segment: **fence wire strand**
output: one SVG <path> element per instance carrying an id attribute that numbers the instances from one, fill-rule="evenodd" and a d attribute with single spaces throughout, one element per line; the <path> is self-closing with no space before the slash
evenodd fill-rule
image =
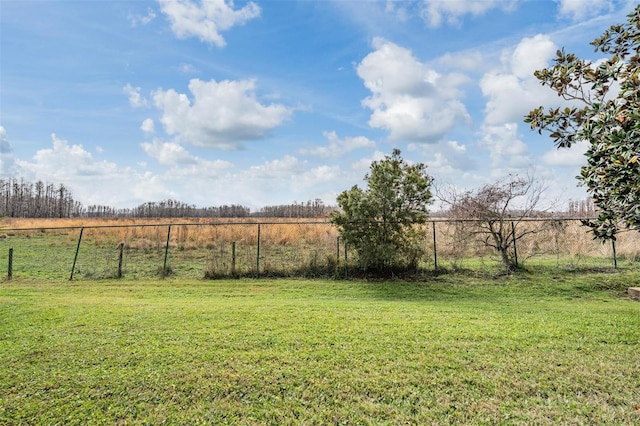
<path id="1" fill-rule="evenodd" d="M 345 277 L 357 261 L 357 253 L 340 240 L 337 228 L 326 222 L 258 222 L 167 223 L 47 228 L 5 228 L 0 235 L 0 271 L 8 273 L 9 249 L 13 249 L 12 277 L 55 279 L 70 277 L 80 280 L 106 279 L 124 277 L 133 279 L 155 277 L 211 278 L 277 276 L 324 276 Z M 594 240 L 589 231 L 578 219 L 523 220 L 513 225 L 518 237 L 516 243 L 518 263 L 523 266 L 541 266 L 554 268 L 613 267 L 613 243 Z M 419 265 L 421 270 L 448 269 L 489 270 L 500 266 L 500 255 L 484 242 L 489 237 L 479 231 L 479 221 L 459 221 L 435 220 L 425 225 L 425 254 Z M 618 266 L 633 265 L 640 260 L 640 232 L 619 233 L 616 243 L 616 259 Z"/>

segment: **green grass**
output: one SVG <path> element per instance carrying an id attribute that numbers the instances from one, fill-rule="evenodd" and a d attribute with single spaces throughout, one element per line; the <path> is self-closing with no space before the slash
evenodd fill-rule
<path id="1" fill-rule="evenodd" d="M 640 304 L 623 296 L 627 286 L 640 283 L 640 272 L 625 271 L 617 273 L 587 273 L 522 274 L 494 279 L 454 274 L 430 278 L 425 282 L 386 282 L 286 280 L 167 280 L 43 281 L 16 280 L 0 284 L 0 424 L 396 424 L 640 424 Z"/>

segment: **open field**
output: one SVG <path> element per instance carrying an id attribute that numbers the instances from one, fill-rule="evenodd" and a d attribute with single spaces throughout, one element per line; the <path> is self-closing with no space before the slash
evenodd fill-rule
<path id="1" fill-rule="evenodd" d="M 117 280 L 85 281 L 17 279 L 0 284 L 0 424 L 514 424 L 640 424 L 640 304 L 623 295 L 627 286 L 640 284 L 640 272 L 627 272 L 588 273 L 518 274 L 489 280 L 468 274 L 446 274 L 419 283 L 304 280 Z"/>
<path id="2" fill-rule="evenodd" d="M 9 252 L 13 248 L 12 272 L 18 278 L 69 278 L 72 270 L 74 279 L 97 279 L 117 277 L 119 269 L 124 278 L 158 278 L 164 271 L 183 278 L 254 276 L 305 277 L 344 277 L 355 264 L 356 254 L 348 249 L 345 257 L 345 245 L 339 240 L 336 228 L 324 221 L 282 220 L 259 223 L 252 220 L 173 219 L 5 219 L 0 223 L 0 275 L 7 276 Z M 521 222 L 517 229 L 536 228 L 539 232 L 532 233 L 516 242 L 519 266 L 559 269 L 607 268 L 613 266 L 613 246 L 593 240 L 587 229 L 577 220 L 550 220 L 537 222 Z M 426 255 L 420 263 L 421 271 L 469 269 L 494 274 L 501 270 L 500 258 L 494 250 L 487 248 L 473 232 L 473 223 L 438 221 L 427 223 Z M 618 266 L 634 268 L 640 257 L 640 232 L 627 232 L 620 235 L 616 244 Z M 119 258 L 122 243 L 122 263 Z"/>

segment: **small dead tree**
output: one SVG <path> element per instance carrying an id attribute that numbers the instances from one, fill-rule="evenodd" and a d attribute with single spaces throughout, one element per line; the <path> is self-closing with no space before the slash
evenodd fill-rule
<path id="1" fill-rule="evenodd" d="M 460 221 L 466 221 L 470 224 L 468 228 L 469 236 L 479 238 L 484 245 L 497 251 L 503 265 L 508 272 L 515 271 L 518 267 L 516 248 L 516 242 L 528 235 L 540 232 L 546 229 L 544 223 L 531 222 L 526 226 L 517 226 L 528 218 L 544 215 L 550 208 L 540 209 L 541 198 L 545 188 L 543 184 L 538 182 L 530 175 L 524 176 L 511 175 L 495 183 L 485 185 L 474 191 L 456 192 L 455 190 L 441 191 L 436 190 L 437 197 L 448 207 L 447 216 L 452 219 Z"/>

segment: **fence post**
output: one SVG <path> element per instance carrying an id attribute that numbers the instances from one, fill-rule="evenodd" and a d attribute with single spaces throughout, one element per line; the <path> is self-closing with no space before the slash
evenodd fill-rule
<path id="1" fill-rule="evenodd" d="M 119 251 L 118 266 L 117 274 L 117 278 L 122 278 L 123 255 L 124 243 L 125 242 L 121 242 L 118 246 Z"/>
<path id="2" fill-rule="evenodd" d="M 232 248 L 232 253 L 231 272 L 232 276 L 235 276 L 236 272 L 236 242 L 234 241 L 233 240 L 231 250 Z"/>
<path id="3" fill-rule="evenodd" d="M 75 254 L 71 272 L 69 280 L 73 280 L 73 277 L 76 264 L 80 247 L 84 229 L 84 227 L 81 227 L 79 237 Z"/>
<path id="4" fill-rule="evenodd" d="M 259 223 L 257 226 L 257 248 L 256 269 L 256 276 L 259 277 L 260 273 L 260 251 L 261 227 Z"/>
<path id="5" fill-rule="evenodd" d="M 613 239 L 611 240 L 612 244 L 612 250 L 614 266 L 614 269 L 617 269 L 617 262 L 616 247 L 615 240 Z"/>
<path id="6" fill-rule="evenodd" d="M 515 226 L 513 221 L 511 221 L 512 235 L 514 251 L 514 253 L 515 267 L 518 268 L 518 257 L 517 252 L 516 241 Z"/>
<path id="7" fill-rule="evenodd" d="M 165 250 L 164 260 L 162 274 L 162 278 L 165 278 L 167 274 L 167 267 L 168 255 L 170 238 L 171 230 L 171 224 L 169 224 L 168 227 L 167 237 L 166 241 Z"/>
<path id="8" fill-rule="evenodd" d="M 436 221 L 432 221 L 433 240 L 434 260 L 434 271 L 438 271 L 437 252 L 436 231 L 435 222 Z"/>
<path id="9" fill-rule="evenodd" d="M 8 268 L 7 279 L 10 280 L 12 279 L 13 259 L 13 248 L 9 248 L 8 263 Z"/>

